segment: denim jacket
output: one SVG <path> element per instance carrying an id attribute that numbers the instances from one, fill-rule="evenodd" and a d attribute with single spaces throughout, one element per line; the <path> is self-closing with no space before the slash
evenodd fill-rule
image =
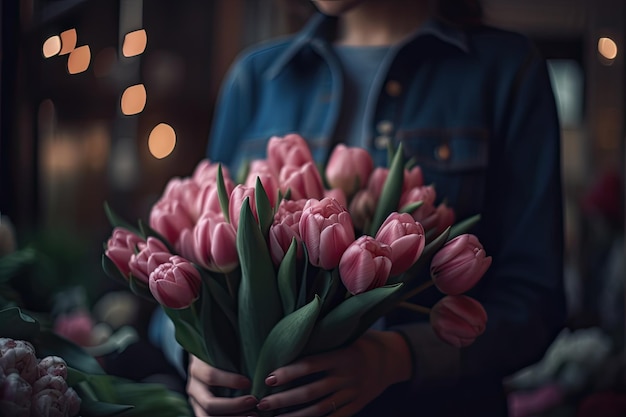
<path id="1" fill-rule="evenodd" d="M 418 400 L 422 411 L 414 415 L 446 415 L 446 407 L 457 407 L 466 415 L 503 415 L 501 378 L 540 359 L 564 323 L 566 315 L 562 279 L 563 228 L 560 165 L 560 133 L 554 98 L 545 63 L 525 36 L 485 26 L 463 30 L 432 19 L 387 54 L 368 98 L 363 123 L 368 132 L 367 145 L 378 165 L 386 164 L 388 143 L 403 144 L 404 151 L 421 166 L 426 182 L 435 184 L 437 195 L 454 208 L 459 220 L 480 212 L 482 220 L 473 231 L 494 260 L 487 274 L 470 294 L 483 304 L 488 314 L 487 331 L 470 346 L 458 350 L 438 340 L 423 317 L 409 313 L 396 314 L 389 323 L 406 338 L 414 356 L 413 381 L 395 389 L 394 411 L 391 415 L 410 414 Z M 207 157 L 237 167 L 247 159 L 265 157 L 265 146 L 270 136 L 298 132 L 308 141 L 318 162 L 324 162 L 331 148 L 340 139 L 333 136 L 342 101 L 342 71 L 329 39 L 335 20 L 320 14 L 315 16 L 302 31 L 293 36 L 266 42 L 242 53 L 232 67 L 221 90 L 212 127 Z M 499 411 L 489 414 L 488 402 L 498 402 Z M 433 287 L 426 296 L 434 303 L 439 296 Z M 455 391 L 455 401 L 441 401 Z M 446 387 L 440 397 L 436 387 Z"/>

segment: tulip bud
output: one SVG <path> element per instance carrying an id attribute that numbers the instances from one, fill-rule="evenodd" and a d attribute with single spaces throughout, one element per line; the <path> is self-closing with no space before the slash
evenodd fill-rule
<path id="1" fill-rule="evenodd" d="M 77 416 L 80 410 L 81 400 L 80 398 L 74 389 L 70 387 L 64 393 L 64 400 L 67 406 L 68 417 L 72 417 Z"/>
<path id="2" fill-rule="evenodd" d="M 334 268 L 338 265 L 343 253 L 355 239 L 355 233 L 350 214 L 334 199 L 325 198 L 321 200 L 310 199 L 305 206 L 299 224 L 300 234 L 308 252 L 310 264 L 329 270 Z"/>
<path id="3" fill-rule="evenodd" d="M 242 207 L 245 202 L 246 198 L 248 198 L 248 203 L 255 218 L 258 222 L 258 216 L 256 207 L 255 188 L 240 184 L 235 187 L 230 195 L 229 204 L 229 211 L 230 223 L 235 227 L 233 228 L 238 229 L 239 219 Z"/>
<path id="4" fill-rule="evenodd" d="M 420 166 L 415 166 L 409 170 L 405 169 L 404 172 L 403 191 L 405 191 L 413 188 L 420 187 L 424 185 L 423 174 Z"/>
<path id="5" fill-rule="evenodd" d="M 31 384 L 37 379 L 38 375 L 37 360 L 33 346 L 28 342 L 20 340 L 4 339 L 0 344 L 2 347 L 0 350 L 0 369 L 4 370 L 4 374 L 16 373 L 22 377 L 27 383 Z"/>
<path id="6" fill-rule="evenodd" d="M 301 258 L 303 254 L 299 229 L 299 223 L 306 200 L 282 200 L 274 217 L 274 221 L 269 231 L 270 251 L 273 261 L 276 265 L 280 264 L 291 244 L 293 239 L 295 238 L 298 246 L 297 257 Z"/>
<path id="7" fill-rule="evenodd" d="M 365 189 L 357 192 L 350 202 L 350 211 L 353 221 L 355 227 L 360 230 L 364 230 L 371 222 L 376 210 L 376 198 L 371 190 Z"/>
<path id="8" fill-rule="evenodd" d="M 325 174 L 329 185 L 333 188 L 338 188 L 343 190 L 346 196 L 350 197 L 355 194 L 358 190 L 366 187 L 370 175 L 374 167 L 374 163 L 370 154 L 366 149 L 357 147 L 348 147 L 342 144 L 338 144 L 333 150 L 326 166 Z"/>
<path id="9" fill-rule="evenodd" d="M 67 404 L 65 400 L 64 393 L 55 389 L 45 389 L 33 395 L 31 410 L 31 417 L 65 417 L 67 414 Z"/>
<path id="10" fill-rule="evenodd" d="M 55 333 L 79 345 L 84 347 L 92 345 L 92 332 L 94 325 L 91 315 L 86 310 L 79 310 L 66 314 L 61 314 L 56 317 L 53 324 L 53 329 Z"/>
<path id="11" fill-rule="evenodd" d="M 157 266 L 168 261 L 171 254 L 163 242 L 154 237 L 148 237 L 145 245 L 140 245 L 140 252 L 132 255 L 129 264 L 131 273 L 134 277 L 147 284 L 151 273 Z"/>
<path id="12" fill-rule="evenodd" d="M 313 158 L 308 144 L 303 137 L 297 134 L 289 134 L 283 137 L 274 136 L 269 139 L 267 146 L 267 160 L 274 172 L 280 172 L 282 168 L 289 165 L 298 167 L 313 161 Z"/>
<path id="13" fill-rule="evenodd" d="M 32 388 L 30 384 L 17 373 L 9 373 L 5 376 L 0 378 L 0 415 L 20 417 L 29 417 L 31 410 L 31 404 Z"/>
<path id="14" fill-rule="evenodd" d="M 282 192 L 285 193 L 290 190 L 292 199 L 296 200 L 301 199 L 319 199 L 323 198 L 325 192 L 320 174 L 317 168 L 313 162 L 308 162 L 301 166 L 285 166 L 280 172 L 279 178 Z"/>
<path id="15" fill-rule="evenodd" d="M 409 204 L 421 201 L 423 204 L 411 214 L 415 220 L 421 223 L 432 214 L 435 212 L 435 205 L 436 193 L 433 186 L 423 186 L 410 189 L 403 192 L 400 198 L 399 207 L 401 209 Z"/>
<path id="16" fill-rule="evenodd" d="M 376 167 L 372 172 L 368 181 L 367 188 L 372 194 L 375 201 L 378 201 L 382 192 L 389 173 L 389 168 Z"/>
<path id="17" fill-rule="evenodd" d="M 202 159 L 196 166 L 192 175 L 192 179 L 197 183 L 201 185 L 213 184 L 217 182 L 217 174 L 220 164 L 218 163 L 212 163 L 207 159 Z M 232 181 L 230 175 L 229 171 L 227 167 L 222 165 L 222 175 L 225 180 Z"/>
<path id="18" fill-rule="evenodd" d="M 376 234 L 376 240 L 389 245 L 391 249 L 391 256 L 392 264 L 391 275 L 396 276 L 408 270 L 417 260 L 423 251 L 425 244 L 424 229 L 420 223 L 415 221 L 412 216 L 407 213 L 400 213 L 394 212 L 389 215 Z"/>
<path id="19" fill-rule="evenodd" d="M 172 256 L 167 263 L 160 264 L 150 275 L 149 280 L 149 287 L 152 294 L 157 301 L 168 308 L 176 309 L 180 309 L 188 307 L 198 298 L 201 286 L 201 279 L 199 271 L 190 263 L 180 256 Z"/>
<path id="20" fill-rule="evenodd" d="M 256 182 L 257 178 L 260 180 L 264 190 L 267 195 L 271 207 L 275 207 L 278 199 L 279 185 L 277 175 L 270 167 L 268 162 L 264 160 L 256 160 L 251 162 L 249 172 L 244 185 L 252 188 L 256 187 Z"/>
<path id="21" fill-rule="evenodd" d="M 38 373 L 39 377 L 46 375 L 59 376 L 65 379 L 67 378 L 67 365 L 64 359 L 60 357 L 56 356 L 46 356 L 39 361 L 38 368 Z"/>
<path id="22" fill-rule="evenodd" d="M 449 207 L 444 203 L 441 203 L 435 210 L 431 215 L 421 221 L 422 224 L 427 232 L 433 230 L 435 235 L 436 236 L 440 235 L 445 229 L 453 225 L 455 220 L 455 213 L 453 209 Z"/>
<path id="23" fill-rule="evenodd" d="M 446 243 L 433 257 L 431 261 L 430 271 L 433 282 L 441 292 L 451 295 L 456 295 L 464 293 L 471 289 L 482 277 L 491 264 L 492 258 L 487 256 L 481 244 L 476 236 L 469 234 L 462 234 Z"/>
<path id="24" fill-rule="evenodd" d="M 342 282 L 348 291 L 353 294 L 358 294 L 384 285 L 389 277 L 392 266 L 392 261 L 391 259 L 392 251 L 390 247 L 376 240 L 370 236 L 363 235 L 351 244 L 342 255 L 339 265 L 339 270 Z"/>
<path id="25" fill-rule="evenodd" d="M 107 242 L 107 247 L 104 254 L 113 262 L 123 276 L 127 278 L 130 272 L 129 262 L 132 256 L 135 252 L 136 247 L 141 243 L 145 243 L 145 240 L 133 233 L 121 227 L 117 227 L 113 229 L 112 235 Z"/>
<path id="26" fill-rule="evenodd" d="M 175 177 L 169 180 L 163 193 L 160 200 L 177 201 L 181 206 L 186 215 L 194 222 L 200 214 L 198 210 L 197 199 L 198 194 L 200 193 L 201 185 L 191 178 L 177 178 Z"/>
<path id="27" fill-rule="evenodd" d="M 149 223 L 151 227 L 165 238 L 170 244 L 175 245 L 180 237 L 181 232 L 185 229 L 192 228 L 194 224 L 194 220 L 189 213 L 188 208 L 184 206 L 182 202 L 175 199 L 167 199 L 161 198 L 151 209 Z"/>
<path id="28" fill-rule="evenodd" d="M 485 331 L 487 319 L 487 315 L 482 305 L 476 300 L 470 297 L 463 295 L 456 296 L 445 296 L 432 307 L 430 314 L 430 322 L 435 332 L 440 339 L 458 348 L 467 346 L 473 343 L 477 337 Z"/>
<path id="29" fill-rule="evenodd" d="M 37 379 L 32 386 L 34 395 L 41 391 L 49 389 L 53 389 L 63 393 L 67 390 L 68 386 L 66 380 L 61 376 L 56 376 L 47 374 L 49 375 L 44 375 Z"/>
<path id="30" fill-rule="evenodd" d="M 332 198 L 338 201 L 340 205 L 344 207 L 348 207 L 348 200 L 346 195 L 342 189 L 338 188 L 334 188 L 329 190 L 324 190 L 324 198 Z"/>
<path id="31" fill-rule="evenodd" d="M 225 221 L 223 215 L 219 214 L 208 213 L 200 219 L 192 231 L 186 231 L 183 237 L 181 235 L 181 244 L 180 251 L 183 256 L 212 271 L 217 272 L 226 273 L 230 272 L 236 268 L 239 262 L 236 244 L 236 231 L 233 225 Z"/>

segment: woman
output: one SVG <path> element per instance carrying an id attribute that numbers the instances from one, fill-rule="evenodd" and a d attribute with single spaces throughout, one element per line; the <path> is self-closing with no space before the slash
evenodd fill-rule
<path id="1" fill-rule="evenodd" d="M 240 415 L 255 410 L 298 409 L 284 416 L 488 416 L 504 416 L 507 412 L 501 378 L 540 359 L 566 319 L 562 286 L 562 224 L 558 121 L 545 64 L 525 37 L 478 24 L 479 9 L 475 2 L 411 0 L 314 0 L 320 12 L 294 37 L 270 42 L 246 52 L 236 61 L 223 87 L 210 139 L 208 158 L 235 166 L 250 158 L 263 157 L 268 137 L 296 132 L 308 140 L 316 160 L 325 161 L 333 145 L 339 142 L 369 148 L 377 164 L 384 164 L 388 142 L 402 143 L 405 150 L 422 168 L 426 182 L 436 183 L 438 197 L 446 198 L 460 219 L 481 212 L 481 222 L 475 231 L 494 263 L 472 295 L 483 303 L 489 316 L 487 330 L 472 346 L 458 350 L 438 340 L 423 317 L 402 312 L 388 316 L 385 330 L 371 330 L 346 349 L 309 358 L 273 371 L 265 382 L 276 387 L 320 371 L 323 377 L 304 385 L 265 397 L 214 398 L 210 386 L 245 388 L 250 382 L 243 376 L 226 373 L 190 357 L 188 391 L 196 415 Z"/>

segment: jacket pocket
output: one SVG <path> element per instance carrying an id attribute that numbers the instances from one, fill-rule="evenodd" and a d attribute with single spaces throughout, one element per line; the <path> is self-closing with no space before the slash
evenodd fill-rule
<path id="1" fill-rule="evenodd" d="M 418 129 L 399 131 L 398 138 L 403 144 L 406 155 L 422 168 L 425 184 L 434 184 L 439 202 L 446 201 L 456 211 L 457 221 L 481 212 L 485 193 L 485 185 L 486 173 L 489 160 L 489 130 L 481 128 L 445 128 L 441 129 Z"/>

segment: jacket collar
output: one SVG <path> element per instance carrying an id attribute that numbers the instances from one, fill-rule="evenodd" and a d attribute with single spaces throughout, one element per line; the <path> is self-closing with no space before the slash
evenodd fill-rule
<path id="1" fill-rule="evenodd" d="M 328 43 L 330 39 L 330 34 L 336 22 L 337 18 L 325 15 L 318 12 L 309 20 L 302 30 L 296 34 L 291 43 L 283 53 L 277 57 L 276 61 L 268 68 L 267 77 L 272 78 L 279 74 L 285 66 L 307 46 L 317 42 L 321 42 Z M 468 53 L 470 49 L 467 34 L 460 29 L 434 18 L 427 21 L 399 46 L 401 48 L 416 41 L 423 36 L 432 36 L 446 43 L 456 47 L 463 52 Z"/>

